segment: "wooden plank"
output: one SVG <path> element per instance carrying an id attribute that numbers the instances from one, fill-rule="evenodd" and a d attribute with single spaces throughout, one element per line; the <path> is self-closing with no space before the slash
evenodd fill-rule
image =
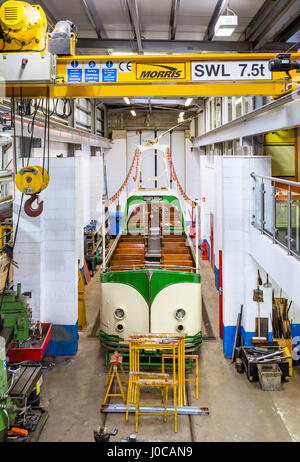
<path id="1" fill-rule="evenodd" d="M 260 317 L 260 337 L 264 337 L 268 338 L 268 318 L 266 317 Z M 258 335 L 258 318 L 255 318 L 256 334 L 257 337 Z"/>
<path id="2" fill-rule="evenodd" d="M 88 285 L 91 280 L 90 272 L 89 272 L 85 258 L 84 259 L 84 276 L 86 281 L 86 285 L 87 283 Z"/>
<path id="3" fill-rule="evenodd" d="M 188 260 L 192 261 L 192 258 L 190 254 L 163 254 L 162 257 L 163 259 L 174 260 Z"/>
<path id="4" fill-rule="evenodd" d="M 193 265 L 192 261 L 173 260 L 166 260 L 164 259 L 162 263 L 165 265 L 170 265 L 187 266 L 192 267 Z"/>
<path id="5" fill-rule="evenodd" d="M 128 255 L 116 254 L 111 258 L 114 260 L 120 260 L 124 261 L 137 259 L 142 260 L 144 259 L 144 255 L 142 254 L 137 255 L 133 254 Z"/>
<path id="6" fill-rule="evenodd" d="M 131 237 L 121 237 L 120 239 L 120 243 L 132 243 L 143 244 L 144 246 L 144 238 L 142 237 L 138 237 L 135 236 Z"/>
<path id="7" fill-rule="evenodd" d="M 186 240 L 186 237 L 184 236 L 178 236 L 174 235 L 176 236 L 163 236 L 162 238 L 162 242 L 170 242 L 179 241 L 181 242 Z"/>
<path id="8" fill-rule="evenodd" d="M 125 254 L 130 255 L 128 254 L 144 255 L 144 249 L 131 249 L 117 248 L 115 252 L 114 251 L 114 255 L 120 254 L 124 255 Z"/>
<path id="9" fill-rule="evenodd" d="M 132 260 L 112 260 L 110 264 L 113 265 L 122 265 L 127 264 L 125 265 L 137 264 L 141 264 L 143 263 L 143 259 L 134 259 Z"/>
<path id="10" fill-rule="evenodd" d="M 135 243 L 121 242 L 118 244 L 118 248 L 126 248 L 131 249 L 133 248 L 142 249 L 144 248 L 144 244 L 142 243 L 143 244 Z"/>
<path id="11" fill-rule="evenodd" d="M 190 254 L 190 249 L 187 247 L 182 247 L 178 248 L 163 248 L 162 251 L 162 255 L 173 254 Z"/>

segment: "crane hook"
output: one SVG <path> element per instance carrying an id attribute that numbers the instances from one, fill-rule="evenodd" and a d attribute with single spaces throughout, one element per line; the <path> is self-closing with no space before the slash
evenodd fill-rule
<path id="1" fill-rule="evenodd" d="M 24 206 L 24 210 L 27 215 L 31 217 L 36 217 L 40 215 L 43 211 L 43 201 L 39 202 L 39 198 L 38 194 L 34 194 L 25 202 Z M 37 200 L 38 207 L 36 208 L 32 208 L 32 205 L 35 200 Z"/>

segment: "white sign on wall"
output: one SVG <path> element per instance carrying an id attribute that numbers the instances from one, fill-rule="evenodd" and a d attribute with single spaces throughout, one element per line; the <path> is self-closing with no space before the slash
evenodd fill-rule
<path id="1" fill-rule="evenodd" d="M 216 81 L 231 80 L 272 80 L 272 74 L 268 68 L 268 60 L 257 60 L 253 61 L 247 60 L 249 61 L 207 61 L 191 62 L 191 79 L 194 81 L 208 81 L 212 80 Z"/>

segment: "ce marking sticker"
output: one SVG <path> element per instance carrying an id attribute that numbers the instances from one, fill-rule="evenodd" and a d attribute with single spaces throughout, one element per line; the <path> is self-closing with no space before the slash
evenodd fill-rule
<path id="1" fill-rule="evenodd" d="M 130 61 L 120 61 L 119 64 L 119 72 L 123 72 L 122 73 L 126 72 L 128 73 L 132 72 L 132 62 Z"/>

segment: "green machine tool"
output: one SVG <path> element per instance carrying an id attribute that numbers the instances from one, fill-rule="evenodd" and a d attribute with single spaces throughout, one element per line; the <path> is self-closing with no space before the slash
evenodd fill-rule
<path id="1" fill-rule="evenodd" d="M 2 320 L 2 330 L 0 329 L 0 334 L 6 338 L 7 338 L 13 335 L 13 341 L 20 341 L 28 339 L 29 335 L 29 327 L 32 314 L 31 309 L 27 301 L 27 297 L 23 296 L 21 290 L 21 284 L 17 284 L 17 293 L 12 290 L 5 290 L 1 296 L 0 294 L 0 313 Z"/>
<path id="2" fill-rule="evenodd" d="M 4 290 L 0 297 L 0 441 L 6 441 L 7 429 L 14 423 L 18 415 L 23 411 L 23 416 L 29 408 L 28 400 L 38 384 L 43 369 L 39 363 L 32 365 L 22 365 L 17 368 L 8 371 L 7 362 L 7 351 L 11 341 L 20 342 L 27 340 L 29 336 L 31 312 L 26 296 L 22 295 L 21 288 L 21 284 L 17 284 L 17 292 L 10 290 Z"/>
<path id="3" fill-rule="evenodd" d="M 4 338 L 0 335 L 0 442 L 5 441 L 6 437 L 6 430 L 9 426 L 10 422 L 14 420 L 17 414 L 16 406 L 12 402 L 9 396 L 8 391 L 8 386 L 6 364 L 6 342 Z"/>

